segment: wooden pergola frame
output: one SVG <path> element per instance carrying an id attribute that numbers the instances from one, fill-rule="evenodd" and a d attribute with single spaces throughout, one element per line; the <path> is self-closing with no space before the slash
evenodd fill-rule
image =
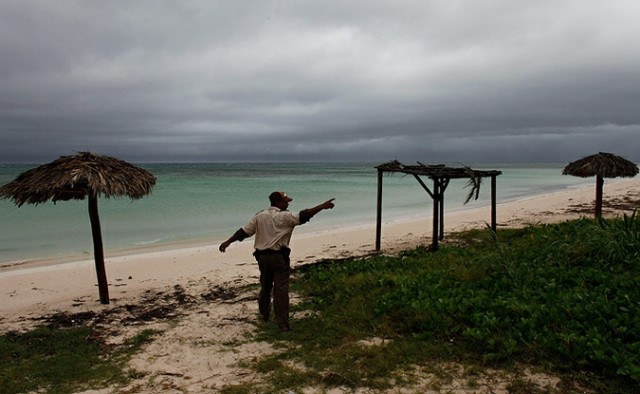
<path id="1" fill-rule="evenodd" d="M 497 170 L 474 170 L 468 167 L 454 168 L 443 165 L 426 165 L 419 162 L 415 165 L 405 165 L 395 160 L 376 166 L 378 177 L 377 201 L 376 236 L 375 245 L 376 251 L 380 251 L 381 239 L 382 215 L 382 181 L 384 172 L 395 173 L 400 173 L 412 175 L 433 200 L 433 237 L 431 250 L 435 252 L 438 248 L 438 242 L 444 238 L 444 194 L 451 179 L 457 179 L 468 178 L 472 189 L 467 199 L 468 202 L 473 196 L 477 199 L 480 187 L 481 178 L 491 177 L 491 229 L 495 234 L 497 225 L 496 220 L 496 178 L 503 173 Z M 433 180 L 433 191 L 426 185 L 420 176 L 425 176 Z"/>

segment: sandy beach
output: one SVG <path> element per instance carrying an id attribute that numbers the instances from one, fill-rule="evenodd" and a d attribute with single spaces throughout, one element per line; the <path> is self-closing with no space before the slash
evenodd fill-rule
<path id="1" fill-rule="evenodd" d="M 258 270 L 252 255 L 252 240 L 234 244 L 223 254 L 217 250 L 220 239 L 205 245 L 187 244 L 162 249 L 134 251 L 127 254 L 105 256 L 111 303 L 106 305 L 99 304 L 96 276 L 92 258 L 75 261 L 48 261 L 28 262 L 0 268 L 0 331 L 23 330 L 50 320 L 51 316 L 74 316 L 78 320 L 103 316 L 105 322 L 99 322 L 110 334 L 110 341 L 119 342 L 143 328 L 155 328 L 162 331 L 162 340 L 156 340 L 132 360 L 132 367 L 145 372 L 145 377 L 131 384 L 139 392 L 203 392 L 232 382 L 247 381 L 260 378 L 238 366 L 238 362 L 271 350 L 268 344 L 243 340 L 233 346 L 228 344 L 255 330 L 257 306 L 254 301 L 255 291 L 246 287 L 258 283 Z M 499 204 L 497 210 L 498 228 L 562 221 L 592 214 L 595 185 Z M 374 253 L 375 227 L 372 219 L 371 225 L 320 232 L 312 232 L 313 221 L 306 225 L 308 231 L 296 231 L 291 242 L 293 268 L 322 259 L 365 255 Z M 392 254 L 420 244 L 429 244 L 431 240 L 431 216 L 424 215 L 382 225 L 382 253 Z M 604 187 L 605 217 L 619 216 L 640 206 L 640 179 L 608 180 Z M 460 230 L 485 227 L 490 220 L 490 207 L 445 212 L 445 235 Z M 166 318 L 179 316 L 178 322 L 170 325 Z M 335 211 L 322 214 L 338 214 L 341 202 L 337 201 Z M 148 312 L 147 320 L 135 311 Z M 158 306 L 170 306 L 161 311 Z M 295 315 L 291 322 L 295 330 Z"/>

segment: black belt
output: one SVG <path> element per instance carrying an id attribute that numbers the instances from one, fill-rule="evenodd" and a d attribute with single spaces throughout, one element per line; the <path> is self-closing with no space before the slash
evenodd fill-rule
<path id="1" fill-rule="evenodd" d="M 280 250 L 268 249 L 262 250 L 256 249 L 254 252 L 254 254 L 259 255 L 266 255 L 279 254 L 283 252 Z"/>
<path id="2" fill-rule="evenodd" d="M 262 250 L 256 249 L 253 254 L 256 258 L 259 256 L 266 255 L 281 254 L 286 257 L 289 257 L 291 251 L 290 249 L 286 247 L 282 247 L 281 249 L 277 250 L 272 249 L 268 249 Z"/>

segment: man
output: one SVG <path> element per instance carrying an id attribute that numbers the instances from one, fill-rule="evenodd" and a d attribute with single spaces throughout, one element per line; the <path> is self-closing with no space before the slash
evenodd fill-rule
<path id="1" fill-rule="evenodd" d="M 290 253 L 289 244 L 293 230 L 297 226 L 305 223 L 322 210 L 334 208 L 333 198 L 317 206 L 294 213 L 287 210 L 289 203 L 293 200 L 283 192 L 274 192 L 269 195 L 270 208 L 257 213 L 247 224 L 238 230 L 228 239 L 219 245 L 219 250 L 224 253 L 231 243 L 242 240 L 255 234 L 254 245 L 255 250 L 254 255 L 259 265 L 261 289 L 258 300 L 260 314 L 264 321 L 268 321 L 270 315 L 271 293 L 273 289 L 274 309 L 276 321 L 281 331 L 290 331 L 289 321 L 289 291 Z"/>

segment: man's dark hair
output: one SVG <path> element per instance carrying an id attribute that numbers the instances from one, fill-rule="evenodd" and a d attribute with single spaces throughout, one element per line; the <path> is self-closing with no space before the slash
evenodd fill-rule
<path id="1" fill-rule="evenodd" d="M 278 191 L 274 192 L 269 195 L 269 199 L 271 206 L 275 206 L 275 205 L 283 200 L 283 198 L 281 192 L 276 192 Z"/>

